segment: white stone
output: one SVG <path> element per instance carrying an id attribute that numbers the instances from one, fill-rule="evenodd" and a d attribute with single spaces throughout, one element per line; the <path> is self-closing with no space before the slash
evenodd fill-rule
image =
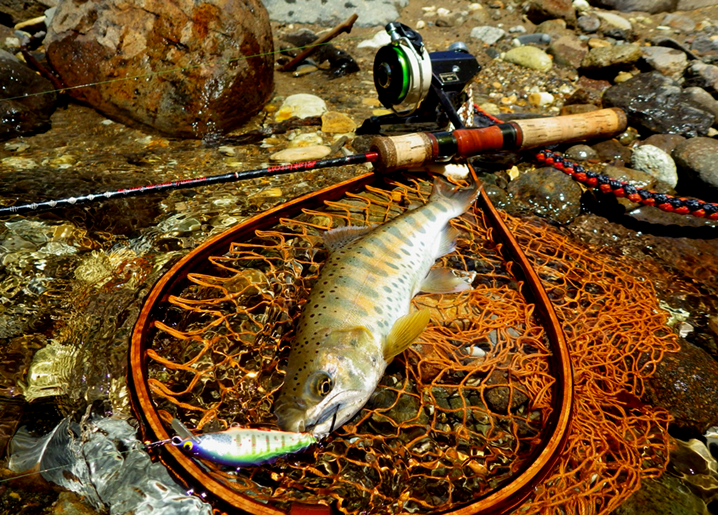
<path id="1" fill-rule="evenodd" d="M 292 148 L 288 148 L 271 155 L 269 160 L 276 162 L 286 162 L 288 163 L 306 161 L 321 159 L 329 155 L 331 148 L 324 145 L 315 145 L 313 146 Z"/>
<path id="2" fill-rule="evenodd" d="M 391 42 L 391 38 L 385 29 L 378 32 L 370 39 L 361 41 L 357 46 L 358 49 L 363 48 L 379 48 L 385 46 Z"/>
<path id="3" fill-rule="evenodd" d="M 489 45 L 492 45 L 499 41 L 506 33 L 503 29 L 491 26 L 479 26 L 473 28 L 470 35 L 471 39 L 479 40 Z"/>
<path id="4" fill-rule="evenodd" d="M 275 115 L 275 121 L 282 121 L 292 117 L 305 118 L 313 116 L 320 116 L 327 111 L 327 107 L 323 99 L 311 94 L 300 93 L 292 95 L 286 98 L 284 102 Z"/>
<path id="5" fill-rule="evenodd" d="M 661 149 L 652 145 L 642 145 L 635 148 L 632 155 L 631 166 L 635 169 L 646 173 L 667 184 L 674 189 L 678 181 L 676 165 L 671 156 Z"/>
<path id="6" fill-rule="evenodd" d="M 607 12 L 596 12 L 595 14 L 605 22 L 613 27 L 615 27 L 627 31 L 632 31 L 632 24 L 626 19 L 619 15 L 613 13 Z"/>

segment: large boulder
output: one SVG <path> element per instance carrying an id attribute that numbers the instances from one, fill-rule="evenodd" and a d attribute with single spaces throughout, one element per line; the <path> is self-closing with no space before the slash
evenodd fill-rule
<path id="1" fill-rule="evenodd" d="M 236 128 L 259 111 L 273 91 L 273 43 L 267 11 L 259 0 L 61 0 L 49 25 L 45 43 L 49 62 L 70 90 L 72 96 L 89 104 L 109 117 L 126 124 L 154 129 L 166 134 L 180 137 L 211 138 Z"/>

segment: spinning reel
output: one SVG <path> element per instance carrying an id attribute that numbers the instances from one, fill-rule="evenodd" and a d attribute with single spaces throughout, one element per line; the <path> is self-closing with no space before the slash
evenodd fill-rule
<path id="1" fill-rule="evenodd" d="M 374 81 L 380 102 L 395 113 L 367 119 L 359 129 L 358 133 L 377 133 L 382 125 L 392 124 L 435 123 L 443 128 L 451 122 L 455 128 L 465 127 L 456 112 L 465 99 L 463 90 L 481 68 L 475 57 L 470 54 L 465 44 L 460 42 L 451 44 L 448 50 L 429 53 L 424 46 L 421 35 L 407 26 L 398 22 L 391 22 L 385 27 L 392 41 L 377 52 L 374 63 Z"/>

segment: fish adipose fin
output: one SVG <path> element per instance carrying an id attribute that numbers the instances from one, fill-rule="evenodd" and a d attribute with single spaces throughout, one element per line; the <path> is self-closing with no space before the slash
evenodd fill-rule
<path id="1" fill-rule="evenodd" d="M 456 276 L 451 269 L 445 268 L 436 268 L 429 271 L 427 276 L 421 284 L 420 291 L 428 293 L 446 294 L 451 293 L 456 293 L 464 291 L 471 290 L 472 286 L 463 278 Z"/>
<path id="2" fill-rule="evenodd" d="M 374 227 L 360 226 L 346 226 L 328 230 L 323 235 L 324 245 L 331 251 L 335 251 L 363 236 L 372 230 Z"/>
<path id="3" fill-rule="evenodd" d="M 430 313 L 428 309 L 423 309 L 408 314 L 398 319 L 394 324 L 387 338 L 386 344 L 384 348 L 384 357 L 387 362 L 391 361 L 394 357 L 400 354 L 410 346 L 423 331 L 430 320 Z"/>

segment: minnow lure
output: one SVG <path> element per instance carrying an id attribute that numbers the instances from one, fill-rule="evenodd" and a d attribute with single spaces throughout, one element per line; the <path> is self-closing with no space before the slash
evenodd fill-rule
<path id="1" fill-rule="evenodd" d="M 180 447 L 187 454 L 215 463 L 235 468 L 259 465 L 272 462 L 282 456 L 301 451 L 316 443 L 318 439 L 312 434 L 263 429 L 233 427 L 224 431 L 193 435 L 178 419 L 174 418 L 171 424 L 177 435 L 171 439 L 174 446 Z"/>

